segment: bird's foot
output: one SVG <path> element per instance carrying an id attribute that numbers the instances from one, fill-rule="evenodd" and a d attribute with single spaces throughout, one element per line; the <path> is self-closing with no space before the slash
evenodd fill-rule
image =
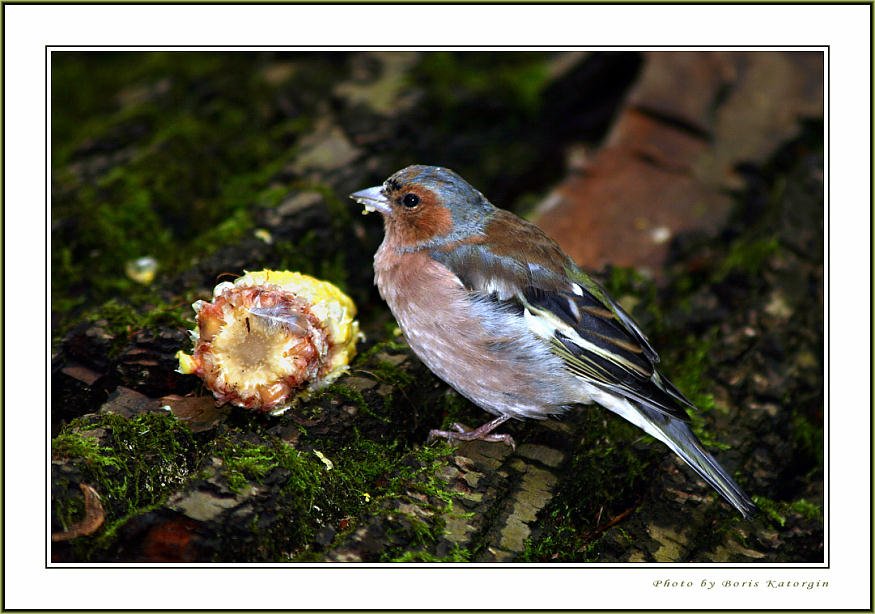
<path id="1" fill-rule="evenodd" d="M 453 427 L 456 431 L 446 431 L 434 429 L 429 432 L 427 442 L 430 442 L 439 437 L 447 439 L 451 445 L 456 440 L 468 441 L 473 440 L 480 440 L 492 442 L 502 442 L 510 446 L 515 450 L 515 440 L 508 434 L 492 433 L 491 431 L 504 422 L 509 419 L 509 416 L 501 416 L 475 429 L 472 429 L 460 423 L 454 423 Z"/>

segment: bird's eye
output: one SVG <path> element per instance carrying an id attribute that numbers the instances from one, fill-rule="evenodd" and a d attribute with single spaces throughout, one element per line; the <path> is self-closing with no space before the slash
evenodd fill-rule
<path id="1" fill-rule="evenodd" d="M 420 197 L 416 194 L 412 193 L 408 193 L 402 198 L 402 203 L 405 207 L 409 208 L 413 208 L 417 206 L 420 202 Z"/>

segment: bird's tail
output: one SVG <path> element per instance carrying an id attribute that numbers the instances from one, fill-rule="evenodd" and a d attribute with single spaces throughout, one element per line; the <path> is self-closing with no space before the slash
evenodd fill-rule
<path id="1" fill-rule="evenodd" d="M 758 509 L 754 503 L 726 471 L 703 446 L 686 422 L 657 411 L 640 403 L 629 400 L 644 417 L 649 428 L 644 428 L 647 432 L 663 442 L 678 455 L 701 477 L 747 518 L 751 517 Z"/>

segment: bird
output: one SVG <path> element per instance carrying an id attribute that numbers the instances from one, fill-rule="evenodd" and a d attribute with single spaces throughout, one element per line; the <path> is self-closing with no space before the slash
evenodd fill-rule
<path id="1" fill-rule="evenodd" d="M 435 375 L 495 418 L 473 430 L 457 422 L 451 431 L 432 429 L 427 439 L 444 438 L 453 441 L 481 440 L 516 445 L 511 435 L 494 431 L 508 419 L 541 419 L 562 414 L 575 406 L 595 403 L 621 416 L 669 447 L 746 518 L 754 516 L 757 506 L 691 431 L 688 411 L 696 408 L 657 368 L 659 356 L 633 318 L 537 226 L 494 204 L 453 170 L 438 166 L 412 165 L 395 172 L 381 185 L 349 194 L 367 212 L 382 214 L 385 236 L 374 257 L 375 283 L 414 353 Z"/>

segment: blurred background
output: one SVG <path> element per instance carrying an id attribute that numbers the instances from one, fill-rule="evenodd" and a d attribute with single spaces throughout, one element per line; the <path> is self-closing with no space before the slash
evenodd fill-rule
<path id="1" fill-rule="evenodd" d="M 392 338 L 393 321 L 373 286 L 371 260 L 383 234 L 378 216 L 363 217 L 346 194 L 380 182 L 405 165 L 420 163 L 451 167 L 498 205 L 535 221 L 633 312 L 662 353 L 669 374 L 707 415 L 696 427 L 709 445 L 731 445 L 730 465 L 748 478 L 767 519 L 739 548 L 683 546 L 678 557 L 690 560 L 823 560 L 823 54 L 818 52 L 578 52 L 51 52 L 51 235 L 52 435 L 70 436 L 72 420 L 113 412 L 121 390 L 127 413 L 167 395 L 203 395 L 196 380 L 176 374 L 173 353 L 188 344 L 185 330 L 194 326 L 190 305 L 223 279 L 263 268 L 298 270 L 331 281 L 354 297 L 370 345 Z M 606 536 L 605 521 L 637 507 L 664 455 L 639 451 L 625 461 L 641 469 L 607 509 L 578 507 L 588 483 L 569 486 L 547 504 L 532 540 L 509 555 L 513 560 L 630 560 L 635 556 Z M 143 551 L 111 550 L 108 539 L 58 552 L 71 559 L 144 557 Z M 147 503 L 160 506 L 201 467 L 196 449 L 173 480 Z M 340 510 L 285 550 L 330 550 L 333 538 L 313 546 L 320 526 L 339 531 Z M 428 430 L 453 417 L 445 410 L 404 432 L 402 451 L 419 444 Z M 84 505 L 73 480 L 56 479 L 52 497 L 79 496 L 78 502 L 52 520 L 62 526 Z M 257 555 L 205 549 L 193 558 L 259 560 Z M 55 456 L 81 474 L 89 472 L 66 447 Z M 463 560 L 487 560 L 487 547 L 468 545 Z M 107 506 L 118 524 L 140 508 Z M 659 560 L 657 544 L 639 560 Z M 636 473 L 614 459 L 618 476 Z"/>
<path id="2" fill-rule="evenodd" d="M 823 71 L 821 54 L 764 52 L 580 53 L 455 52 L 260 53 L 136 52 L 132 53 L 52 53 L 52 277 L 53 323 L 60 325 L 104 301 L 153 298 L 153 290 L 217 249 L 266 227 L 304 192 L 321 193 L 340 209 L 353 209 L 345 193 L 378 182 L 411 162 L 452 167 L 499 206 L 533 218 L 585 267 L 633 266 L 656 274 L 673 237 L 688 229 L 713 233 L 727 220 L 731 192 L 744 189 L 744 173 L 765 161 L 800 130 L 804 120 L 818 120 L 822 113 Z M 353 227 L 338 225 L 334 243 L 342 244 Z"/>

